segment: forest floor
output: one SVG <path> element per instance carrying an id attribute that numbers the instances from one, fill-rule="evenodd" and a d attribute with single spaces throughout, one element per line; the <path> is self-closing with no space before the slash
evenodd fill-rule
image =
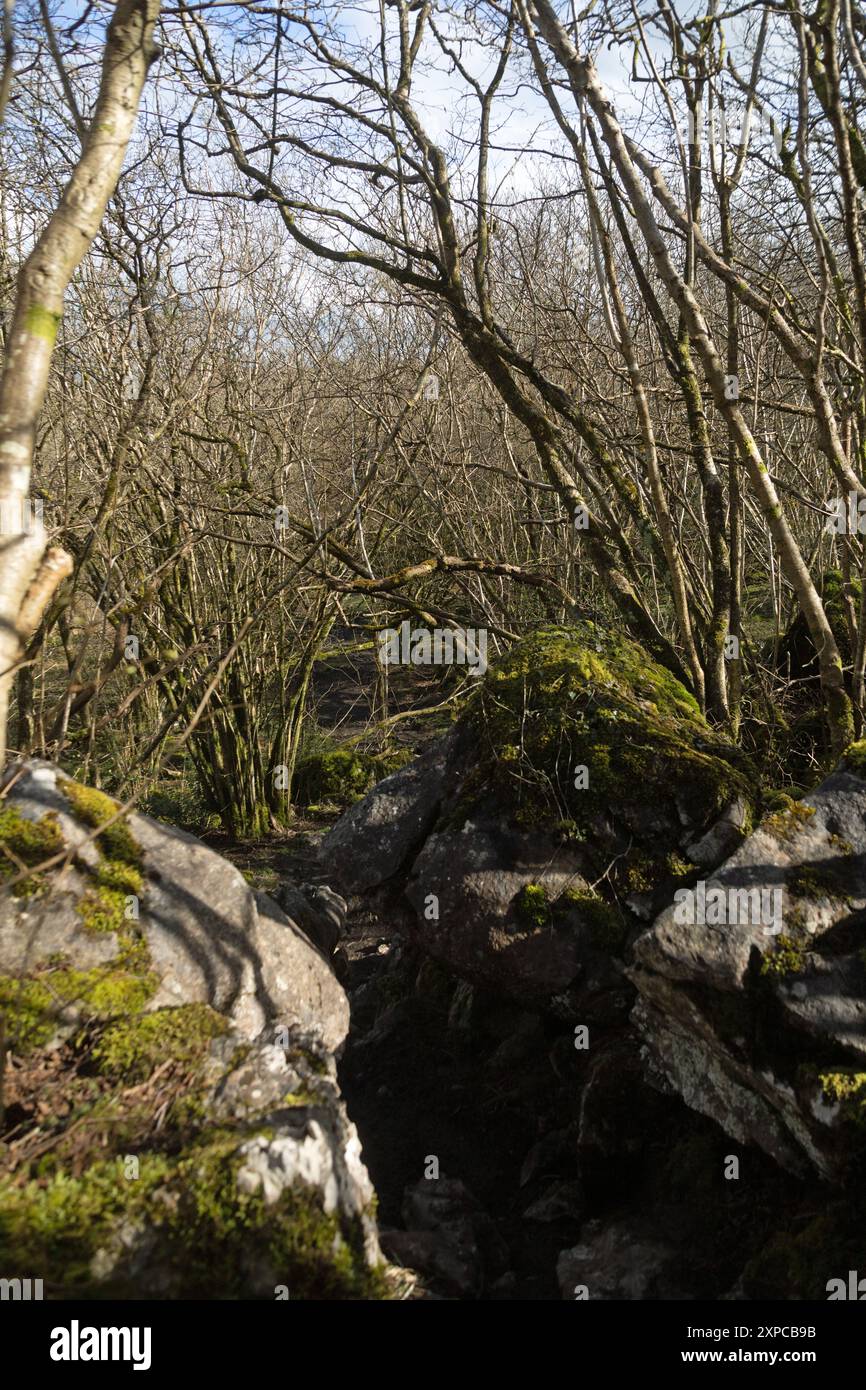
<path id="1" fill-rule="evenodd" d="M 477 1056 L 439 1008 L 413 989 L 414 957 L 401 969 L 404 944 L 399 909 L 392 913 L 356 900 L 350 903 L 347 934 L 341 945 L 341 977 L 352 1007 L 352 1026 L 339 1067 L 342 1092 L 362 1140 L 364 1156 L 378 1197 L 381 1228 L 403 1228 L 403 1195 L 423 1178 L 426 1156 L 437 1155 L 443 1177 L 459 1178 L 485 1211 L 505 1214 L 492 1240 L 524 1248 L 519 1291 L 506 1282 L 501 1292 L 484 1291 L 484 1297 L 559 1298 L 553 1273 L 563 1229 L 535 1229 L 531 1239 L 520 1214 L 506 1215 L 514 1195 L 519 1191 L 520 1166 L 527 1147 L 525 1117 L 510 1109 L 507 1088 L 486 1076 Z M 299 812 L 285 832 L 238 845 L 219 833 L 204 834 L 205 841 L 237 866 L 257 891 L 274 891 L 281 882 L 327 884 L 329 867 L 319 852 L 322 839 L 344 810 L 338 806 L 324 806 Z M 312 691 L 312 715 L 318 728 L 343 744 L 372 737 L 375 664 L 370 652 L 323 664 Z M 401 716 L 393 727 L 392 741 L 418 752 L 448 722 L 449 687 L 436 676 L 404 668 L 390 673 L 389 713 Z M 416 714 L 433 706 L 440 714 Z"/>

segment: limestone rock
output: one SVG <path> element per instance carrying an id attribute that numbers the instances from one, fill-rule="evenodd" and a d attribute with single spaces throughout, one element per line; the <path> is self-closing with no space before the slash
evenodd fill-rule
<path id="1" fill-rule="evenodd" d="M 745 843 L 702 884 L 702 897 L 671 904 L 636 943 L 631 977 L 642 997 L 634 1015 L 652 1061 L 689 1105 L 714 1119 L 736 1140 L 757 1144 L 794 1173 L 816 1169 L 826 1178 L 840 1177 L 857 1149 L 866 1090 L 866 968 L 862 946 L 866 912 L 866 780 L 845 765 L 802 801 L 789 801 L 766 818 Z"/>
<path id="2" fill-rule="evenodd" d="M 343 816 L 321 847 L 328 874 L 347 891 L 359 892 L 388 880 L 414 911 L 409 926 L 419 947 L 454 973 L 564 1017 L 610 1023 L 625 1016 L 633 997 L 621 965 L 627 944 L 644 917 L 659 909 L 679 878 L 693 870 L 687 850 L 704 864 L 741 839 L 751 792 L 735 751 L 717 741 L 685 689 L 630 640 L 588 621 L 566 628 L 545 629 L 518 643 L 488 671 L 454 732 L 419 759 L 383 782 Z"/>
<path id="3" fill-rule="evenodd" d="M 321 852 L 331 877 L 344 892 L 360 893 L 384 883 L 409 863 L 435 821 L 446 784 L 445 775 L 454 741 L 450 734 L 429 748 L 416 760 L 383 779 L 363 799 L 345 813 L 322 842 Z"/>
<path id="4" fill-rule="evenodd" d="M 156 982 L 148 998 L 148 1008 L 203 1002 L 227 1016 L 251 1039 L 270 1024 L 317 1035 L 328 1051 L 342 1044 L 348 1027 L 348 1004 L 342 989 L 299 925 L 262 894 L 258 899 L 237 869 L 190 835 L 132 811 L 98 835 L 98 822 L 116 814 L 116 804 L 99 792 L 77 786 L 51 765 L 30 763 L 11 771 L 5 808 L 37 829 L 54 829 L 66 854 L 39 891 L 29 894 L 4 893 L 0 902 L 0 972 L 17 977 L 62 956 L 82 972 L 134 955 L 139 976 Z"/>
<path id="5" fill-rule="evenodd" d="M 588 1221 L 577 1245 L 561 1252 L 557 1265 L 557 1274 L 563 1299 L 614 1300 L 675 1299 L 685 1296 L 679 1291 L 676 1281 L 677 1251 L 660 1240 L 656 1234 L 624 1222 Z"/>
<path id="6" fill-rule="evenodd" d="M 265 895 L 254 895 L 239 871 L 194 838 L 119 807 L 108 796 L 72 782 L 51 764 L 27 763 L 7 774 L 0 833 L 0 994 L 10 1066 L 4 1083 L 8 1113 L 15 1114 L 14 1172 L 4 1170 L 7 1153 L 0 1144 L 0 1278 L 34 1266 L 60 1297 L 375 1298 L 387 1296 L 370 1180 L 337 1084 L 335 1055 L 347 1035 L 349 1002 L 317 943 L 342 928 L 346 904 L 327 888 L 292 895 L 297 922 Z M 51 1167 L 39 1167 L 48 1136 Z"/>

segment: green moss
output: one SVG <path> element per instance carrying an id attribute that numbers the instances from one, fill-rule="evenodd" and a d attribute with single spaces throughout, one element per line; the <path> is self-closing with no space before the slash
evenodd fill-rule
<path id="1" fill-rule="evenodd" d="M 547 891 L 542 884 L 526 884 L 519 891 L 514 901 L 515 911 L 520 924 L 532 930 L 538 930 L 551 925 L 553 915 Z"/>
<path id="2" fill-rule="evenodd" d="M 60 1170 L 49 1179 L 41 1178 L 22 1185 L 0 1180 L 0 1241 L 13 1267 L 41 1267 L 62 1287 L 86 1287 L 90 1282 L 90 1260 L 117 1222 L 143 1214 L 147 1203 L 169 1169 L 166 1159 L 147 1155 L 140 1160 L 140 1179 L 126 1182 L 118 1160 L 93 1162 L 81 1177 L 72 1177 Z"/>
<path id="3" fill-rule="evenodd" d="M 588 929 L 594 946 L 599 949 L 615 953 L 619 952 L 624 945 L 628 929 L 618 909 L 594 892 L 569 889 L 557 901 L 555 908 L 578 911 L 580 923 Z"/>
<path id="4" fill-rule="evenodd" d="M 586 832 L 572 819 L 562 819 L 555 822 L 551 828 L 565 843 L 583 843 L 586 839 Z"/>
<path id="5" fill-rule="evenodd" d="M 93 1057 L 102 1073 L 129 1081 L 146 1079 L 160 1063 L 170 1058 L 189 1066 L 204 1056 L 212 1039 L 225 1034 L 228 1028 L 227 1020 L 202 1002 L 176 1007 L 165 1008 L 110 1024 L 103 1032 L 93 1051 Z"/>
<path id="6" fill-rule="evenodd" d="M 315 1075 L 322 1076 L 328 1076 L 328 1067 L 324 1058 L 316 1053 L 308 1049 L 300 1048 L 295 1050 L 290 1056 L 294 1056 L 299 1059 L 309 1067 Z"/>
<path id="7" fill-rule="evenodd" d="M 119 939 L 118 964 L 134 971 L 146 972 L 150 963 L 147 947 L 132 918 L 127 918 L 127 898 L 143 896 L 146 887 L 142 870 L 143 858 L 141 849 L 134 837 L 125 814 L 118 816 L 120 805 L 105 793 L 62 777 L 60 786 L 77 819 L 87 826 L 100 831 L 95 841 L 99 858 L 95 867 L 86 864 L 80 854 L 76 858 L 76 868 L 91 881 L 78 900 L 76 910 L 87 930 L 97 933 L 116 933 Z"/>
<path id="8" fill-rule="evenodd" d="M 349 805 L 361 798 L 373 784 L 409 761 L 412 755 L 408 749 L 382 754 L 366 754 L 355 749 L 335 748 L 309 754 L 298 762 L 292 781 L 292 800 L 308 808 L 332 804 Z"/>
<path id="9" fill-rule="evenodd" d="M 629 892 L 638 893 L 651 893 L 659 881 L 659 864 L 653 857 L 645 855 L 634 855 L 625 869 L 624 878 L 625 886 Z"/>
<path id="10" fill-rule="evenodd" d="M 669 853 L 660 859 L 656 855 L 637 854 L 631 855 L 623 871 L 623 883 L 626 891 L 636 893 L 651 893 L 664 881 L 669 879 L 680 880 L 696 873 L 696 866 L 674 853 Z"/>
<path id="11" fill-rule="evenodd" d="M 252 1045 L 248 1043 L 244 1043 L 238 1045 L 234 1050 L 231 1057 L 228 1068 L 230 1072 L 236 1070 L 249 1056 L 252 1051 Z"/>
<path id="12" fill-rule="evenodd" d="M 273 1268 L 286 1276 L 279 1281 L 288 1285 L 293 1298 L 364 1299 L 385 1299 L 388 1295 L 382 1271 L 367 1267 L 363 1252 L 363 1234 L 359 1222 L 341 1223 L 335 1214 L 324 1214 L 310 1189 L 298 1184 L 282 1197 L 272 1215 L 270 1211 L 260 1227 L 267 1233 L 267 1250 Z"/>
<path id="13" fill-rule="evenodd" d="M 657 807 L 680 825 L 676 799 L 687 800 L 696 821 L 708 821 L 738 797 L 750 801 L 749 782 L 728 758 L 740 756 L 719 741 L 701 716 L 696 701 L 675 678 L 627 638 L 589 621 L 570 628 L 544 628 L 517 643 L 489 669 L 466 710 L 464 724 L 478 758 L 451 819 L 456 829 L 480 797 L 496 790 L 521 824 L 569 825 L 580 833 L 602 805 L 616 809 L 639 802 Z M 579 767 L 587 768 L 587 787 L 575 775 Z"/>
<path id="14" fill-rule="evenodd" d="M 815 900 L 830 897 L 838 899 L 844 898 L 838 883 L 838 869 L 831 860 L 827 865 L 798 865 L 786 875 L 785 887 L 792 896 Z"/>
<path id="15" fill-rule="evenodd" d="M 119 932 L 123 927 L 125 919 L 125 896 L 110 889 L 103 889 L 100 891 L 86 890 L 76 904 L 76 911 L 89 931 L 98 932 Z"/>
<path id="16" fill-rule="evenodd" d="M 781 934 L 775 940 L 772 949 L 765 954 L 761 966 L 761 975 L 786 975 L 801 973 L 805 970 L 807 962 L 806 950 L 794 938 Z"/>
<path id="17" fill-rule="evenodd" d="M 158 1231 L 160 1274 L 175 1280 L 187 1297 L 249 1297 L 249 1264 L 268 1260 L 275 1281 L 287 1284 L 293 1299 L 383 1297 L 381 1276 L 367 1268 L 363 1258 L 360 1226 L 323 1211 L 316 1190 L 297 1183 L 274 1204 L 266 1205 L 260 1194 L 239 1191 L 236 1177 L 242 1161 L 238 1151 L 245 1134 L 215 1132 L 177 1157 L 141 1154 L 138 1179 L 125 1178 L 122 1160 L 95 1160 L 79 1178 L 59 1172 L 23 1184 L 0 1180 L 0 1242 L 10 1268 L 37 1268 L 66 1296 L 94 1294 L 130 1296 L 137 1287 L 138 1272 L 122 1274 L 106 1286 L 96 1286 L 90 1263 L 121 1225 L 152 1224 Z"/>
<path id="18" fill-rule="evenodd" d="M 777 800 L 781 803 L 777 809 L 763 820 L 762 828 L 779 840 L 791 841 L 815 814 L 815 808 L 781 794 L 777 794 Z"/>
<path id="19" fill-rule="evenodd" d="M 156 992 L 160 979 L 152 972 L 141 973 L 113 965 L 87 972 L 71 970 L 56 973 L 55 980 L 68 990 L 70 999 L 80 999 L 89 1015 L 106 1018 L 140 1011 Z"/>
<path id="20" fill-rule="evenodd" d="M 0 1181 L 0 1249 L 12 1268 L 37 1268 L 61 1296 L 140 1296 L 139 1268 L 122 1269 L 106 1283 L 96 1276 L 91 1262 L 99 1252 L 115 1248 L 118 1230 L 154 1226 L 160 1270 L 187 1297 L 249 1297 L 249 1269 L 273 1264 L 274 1281 L 288 1284 L 292 1298 L 361 1298 L 386 1296 L 382 1276 L 366 1267 L 359 1224 L 322 1211 L 317 1191 L 298 1184 L 273 1205 L 238 1189 L 239 1148 L 245 1138 L 266 1133 L 260 1129 L 207 1130 L 209 1088 L 202 1063 L 212 1040 L 228 1031 L 226 1020 L 202 1003 L 142 1014 L 160 984 L 150 968 L 147 946 L 122 912 L 126 896 L 142 890 L 141 852 L 123 823 L 118 835 L 99 835 L 97 867 L 77 866 L 92 877 L 78 907 L 90 929 L 118 932 L 117 959 L 87 972 L 55 957 L 23 979 L 0 975 L 0 1000 L 12 1052 L 19 1055 L 48 1044 L 63 1029 L 77 1058 L 86 1057 L 87 1069 L 71 1078 L 71 1115 L 36 1164 Z M 157 1128 L 153 1124 L 153 1096 L 145 1103 L 129 1088 L 145 1080 L 169 1057 L 179 1063 Z M 76 814 L 88 824 L 102 828 L 117 806 L 108 798 L 70 783 L 65 789 Z M 126 1142 L 139 1159 L 139 1177 L 129 1180 L 111 1150 Z M 314 1081 L 287 1098 L 286 1104 L 315 1104 Z M 307 1051 L 302 1057 L 316 1074 L 328 1070 L 324 1060 Z M 235 1050 L 231 1065 L 238 1066 L 251 1049 L 245 1044 Z M 99 1141 L 88 1154 L 81 1145 L 89 1132 Z M 66 1168 L 74 1158 L 74 1177 Z M 189 1130 L 201 1136 L 190 1143 Z"/>
<path id="21" fill-rule="evenodd" d="M 79 820 L 90 827 L 100 831 L 97 842 L 105 859 L 109 861 L 117 861 L 138 870 L 142 862 L 142 852 L 130 829 L 127 815 L 118 816 L 120 805 L 105 793 L 64 778 L 60 782 L 61 788 Z"/>
<path id="22" fill-rule="evenodd" d="M 800 1231 L 785 1230 L 775 1233 L 760 1252 L 748 1262 L 743 1273 L 743 1285 L 746 1297 L 757 1300 L 774 1299 L 827 1300 L 827 1280 L 858 1266 L 853 1261 L 859 1258 L 862 1224 L 853 1218 L 847 1201 L 843 1210 L 819 1215 Z"/>
<path id="23" fill-rule="evenodd" d="M 87 971 L 55 965 L 28 978 L 0 976 L 0 1006 L 6 1017 L 7 1032 L 13 1052 L 26 1053 L 46 1044 L 55 1034 L 68 1011 L 73 1009 L 75 1017 L 83 1019 L 106 1019 L 140 1011 L 154 994 L 159 980 L 151 973 L 137 973 L 113 962 Z"/>
<path id="24" fill-rule="evenodd" d="M 21 871 L 21 865 L 28 867 L 36 866 L 64 850 L 65 843 L 54 813 L 48 812 L 35 822 L 23 816 L 17 808 L 7 802 L 0 810 L 0 883 L 16 878 Z M 47 883 L 35 876 L 28 876 L 15 884 L 11 891 L 15 897 L 29 897 L 46 890 Z"/>
<path id="25" fill-rule="evenodd" d="M 106 889 L 128 896 L 130 895 L 141 896 L 144 891 L 144 879 L 139 869 L 133 865 L 122 860 L 110 860 L 102 859 L 96 870 L 96 877 L 99 884 Z"/>
<path id="26" fill-rule="evenodd" d="M 141 872 L 134 866 L 121 860 L 109 860 L 102 858 L 95 871 L 95 884 L 83 893 L 75 909 L 89 931 L 115 933 L 130 936 L 130 928 L 126 913 L 128 896 L 140 897 L 144 891 L 144 882 Z"/>
<path id="27" fill-rule="evenodd" d="M 515 913 L 520 924 L 529 930 L 539 930 L 555 926 L 564 926 L 568 918 L 576 918 L 579 925 L 588 929 L 594 946 L 609 951 L 618 951 L 624 943 L 627 929 L 619 910 L 591 889 L 572 887 L 567 888 L 555 899 L 551 900 L 543 884 L 525 884 L 514 899 Z"/>
<path id="28" fill-rule="evenodd" d="M 282 1097 L 282 1104 L 294 1108 L 313 1106 L 322 1104 L 322 1098 L 309 1089 L 304 1087 L 297 1091 L 289 1092 Z"/>
<path id="29" fill-rule="evenodd" d="M 843 766 L 848 770 L 866 779 L 866 739 L 862 739 L 848 746 L 843 758 Z"/>
<path id="30" fill-rule="evenodd" d="M 33 304 L 26 310 L 25 321 L 25 328 L 28 333 L 43 340 L 52 348 L 55 342 L 62 314 L 51 310 L 42 305 Z"/>
<path id="31" fill-rule="evenodd" d="M 825 1099 L 842 1107 L 842 1116 L 846 1122 L 856 1125 L 858 1129 L 866 1129 L 866 1072 L 845 1072 L 821 1073 L 818 1078 Z"/>
<path id="32" fill-rule="evenodd" d="M 0 1012 L 4 1014 L 8 1045 L 13 1053 L 24 1054 L 48 1042 L 56 1031 L 56 1020 L 52 1020 L 53 999 L 46 986 L 36 981 L 7 976 L 0 976 Z"/>
<path id="33" fill-rule="evenodd" d="M 193 1087 L 186 1089 L 172 1101 L 168 1114 L 168 1122 L 175 1129 L 185 1132 L 189 1130 L 200 1131 L 207 1121 L 209 1112 L 208 1107 L 211 1094 L 211 1087 Z"/>
<path id="34" fill-rule="evenodd" d="M 665 867 L 668 874 L 674 878 L 684 878 L 696 872 L 696 865 L 686 860 L 674 853 L 670 853 L 665 860 Z"/>
<path id="35" fill-rule="evenodd" d="M 301 761 L 296 769 L 292 785 L 292 799 L 303 805 L 333 801 L 339 804 L 347 804 L 365 793 L 372 784 L 373 772 L 369 759 L 358 753 L 344 750 L 332 750 L 313 754 Z"/>

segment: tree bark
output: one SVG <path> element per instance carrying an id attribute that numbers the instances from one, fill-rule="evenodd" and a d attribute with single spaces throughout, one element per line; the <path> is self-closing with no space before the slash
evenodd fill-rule
<path id="1" fill-rule="evenodd" d="M 53 213 L 21 269 L 0 383 L 0 614 L 0 768 L 5 762 L 9 693 L 23 644 L 35 629 L 54 590 L 72 567 L 64 551 L 47 550 L 47 537 L 41 522 L 26 524 L 36 428 L 47 385 L 50 365 L 68 284 L 99 229 L 108 201 L 115 189 L 134 126 L 148 69 L 156 54 L 152 36 L 159 9 L 159 0 L 119 0 L 107 32 L 98 97 L 80 158 Z"/>

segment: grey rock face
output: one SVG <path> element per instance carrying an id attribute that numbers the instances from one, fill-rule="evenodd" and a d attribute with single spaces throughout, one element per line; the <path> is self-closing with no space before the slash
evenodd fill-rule
<path id="1" fill-rule="evenodd" d="M 415 914 L 408 924 L 420 948 L 465 978 L 491 986 L 533 1006 L 552 1007 L 560 1016 L 612 1021 L 630 1007 L 632 995 L 618 956 L 630 929 L 636 928 L 640 918 L 623 904 L 623 911 L 603 913 L 604 903 L 580 903 L 596 876 L 593 859 L 623 851 L 606 820 L 586 843 L 565 843 L 546 829 L 514 825 L 507 807 L 490 797 L 478 799 L 459 823 L 451 824 L 469 766 L 467 746 L 456 735 L 384 781 L 345 814 L 321 844 L 329 875 L 347 892 L 361 892 L 390 880 L 401 889 Z M 737 828 L 740 808 L 734 806 L 699 844 L 702 858 L 742 835 Z M 555 908 L 546 921 L 525 908 L 521 894 L 530 884 Z M 686 817 L 676 833 L 685 844 L 693 823 Z"/>
<path id="2" fill-rule="evenodd" d="M 274 895 L 274 899 L 282 911 L 295 923 L 300 926 L 308 938 L 329 961 L 345 933 L 347 910 L 347 902 L 327 886 L 302 884 L 299 888 L 287 883 L 280 886 Z"/>
<path id="3" fill-rule="evenodd" d="M 455 738 L 449 734 L 425 751 L 418 759 L 388 776 L 375 786 L 363 800 L 348 810 L 322 842 L 321 852 L 337 885 L 345 892 L 360 893 L 386 882 L 411 861 L 436 819 L 441 801 L 448 784 L 449 761 L 454 750 Z"/>
<path id="4" fill-rule="evenodd" d="M 685 1296 L 677 1290 L 675 1271 L 679 1255 L 676 1249 L 665 1245 L 654 1232 L 643 1233 L 631 1224 L 594 1220 L 587 1223 L 579 1244 L 561 1252 L 557 1265 L 557 1274 L 563 1299 L 613 1300 L 674 1299 Z"/>
<path id="5" fill-rule="evenodd" d="M 248 1038 L 254 1038 L 271 1021 L 319 1038 L 329 1052 L 339 1048 L 346 1036 L 349 1015 L 347 998 L 319 952 L 312 948 L 302 928 L 270 900 L 257 899 L 239 871 L 192 836 L 134 812 L 127 819 L 128 829 L 141 853 L 143 887 L 132 923 L 145 943 L 150 964 L 160 983 L 149 1008 L 202 1002 L 227 1015 Z M 6 803 L 33 823 L 50 814 L 68 846 L 68 861 L 51 871 L 51 895 L 18 898 L 5 893 L 0 901 L 0 971 L 22 975 L 53 956 L 65 955 L 81 970 L 105 964 L 117 957 L 122 945 L 116 932 L 88 930 L 79 909 L 84 895 L 95 892 L 91 873 L 99 864 L 99 838 L 77 815 L 63 788 L 65 777 L 49 764 L 29 764 L 17 770 Z"/>
<path id="6" fill-rule="evenodd" d="M 624 1002 L 630 993 L 609 950 L 598 945 L 579 910 L 566 910 L 558 921 L 540 924 L 522 909 L 521 891 L 529 884 L 540 887 L 552 903 L 578 884 L 585 888 L 583 853 L 554 843 L 548 835 L 514 829 L 490 806 L 467 819 L 458 831 L 445 829 L 430 836 L 415 861 L 405 891 L 417 914 L 417 937 L 426 950 L 468 978 L 480 980 L 529 1004 L 557 999 L 568 1012 L 599 1003 L 620 991 Z M 432 894 L 437 917 L 429 917 Z"/>
<path id="7" fill-rule="evenodd" d="M 147 1297 L 272 1297 L 283 1284 L 291 1297 L 381 1297 L 375 1269 L 381 1264 L 370 1181 L 337 1085 L 335 1056 L 348 1031 L 349 1003 L 324 954 L 343 928 L 346 903 L 328 888 L 288 894 L 289 916 L 268 896 L 254 894 L 239 871 L 194 838 L 135 813 L 118 817 L 110 800 L 71 783 L 51 764 L 27 763 L 7 776 L 6 811 L 20 842 L 50 845 L 58 863 L 0 894 L 0 981 L 19 1065 L 16 1078 L 40 1067 L 43 1045 L 69 1070 L 69 1088 L 80 1086 L 75 1050 L 64 1043 L 85 1020 L 101 1080 L 100 1102 L 137 1129 L 135 1181 L 127 1184 L 97 1107 L 92 1154 L 79 1148 L 74 1178 L 91 1169 L 108 1175 L 101 1180 L 114 1201 L 93 1218 L 94 1249 L 64 1264 L 63 1241 L 44 1253 L 45 1276 L 63 1294 Z M 156 1129 L 139 1109 L 124 1110 L 132 1079 L 140 1092 L 161 1076 Z M 23 1200 L 4 1186 L 0 1153 L 0 1202 Z M 62 1162 L 45 1182 L 69 1181 Z M 61 1118 L 56 1142 L 66 1138 Z"/>
<path id="8" fill-rule="evenodd" d="M 459 724 L 424 755 L 385 780 L 342 817 L 320 847 L 330 876 L 345 892 L 359 893 L 387 883 L 390 913 L 408 913 L 404 931 L 422 951 L 465 979 L 566 1019 L 611 1023 L 626 1016 L 633 995 L 621 967 L 629 939 L 663 904 L 668 883 L 694 863 L 715 864 L 742 839 L 748 799 L 747 780 L 701 718 L 693 700 L 640 649 L 590 622 L 567 629 L 544 630 L 515 645 L 501 665 L 490 668 Z"/>
<path id="9" fill-rule="evenodd" d="M 585 1214 L 586 1205 L 581 1184 L 577 1181 L 552 1181 L 545 1189 L 542 1195 L 524 1209 L 524 1219 L 537 1222 L 561 1225 L 565 1222 L 581 1221 Z"/>
<path id="10" fill-rule="evenodd" d="M 405 1191 L 402 1214 L 408 1230 L 383 1232 L 383 1244 L 390 1258 L 408 1264 L 441 1286 L 453 1296 L 477 1296 L 487 1280 L 502 1273 L 507 1261 L 507 1251 L 490 1219 L 477 1200 L 460 1180 L 443 1177 L 419 1182 Z"/>
<path id="11" fill-rule="evenodd" d="M 839 1174 L 854 1136 L 855 1079 L 866 1058 L 866 967 L 861 950 L 866 917 L 866 781 L 844 769 L 831 775 L 814 794 L 769 817 L 704 885 L 702 906 L 694 899 L 672 904 L 636 943 L 631 977 L 642 997 L 634 1015 L 653 1062 L 691 1106 L 715 1120 L 742 1143 L 756 1143 L 793 1172 L 814 1168 L 828 1178 Z"/>

